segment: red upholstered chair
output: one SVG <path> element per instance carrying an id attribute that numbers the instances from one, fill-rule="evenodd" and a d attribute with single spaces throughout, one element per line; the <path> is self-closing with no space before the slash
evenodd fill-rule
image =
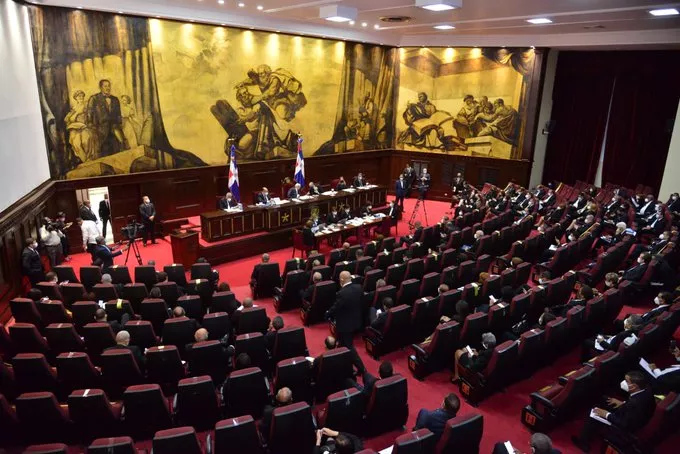
<path id="1" fill-rule="evenodd" d="M 235 351 L 234 358 L 238 357 L 241 353 L 247 353 L 251 360 L 251 364 L 255 367 L 259 367 L 267 376 L 271 370 L 271 362 L 266 348 L 266 344 L 263 334 L 258 332 L 259 333 L 250 333 L 237 336 L 234 343 Z"/>
<path id="2" fill-rule="evenodd" d="M 7 331 L 2 323 L 0 323 L 0 360 L 8 361 L 15 355 L 16 351 L 14 344 Z"/>
<path id="3" fill-rule="evenodd" d="M 32 324 L 40 329 L 43 325 L 42 319 L 34 301 L 28 298 L 15 298 L 10 301 L 10 309 L 16 323 L 25 323 Z"/>
<path id="4" fill-rule="evenodd" d="M 87 353 L 79 352 L 66 352 L 59 354 L 56 358 L 57 372 L 57 376 L 62 388 L 65 393 L 69 393 L 77 389 L 100 388 L 102 385 L 101 374 L 100 370 L 93 365 Z"/>
<path id="5" fill-rule="evenodd" d="M 62 282 L 66 281 L 74 283 L 80 283 L 72 266 L 61 265 L 53 268 L 53 270 L 57 275 L 58 281 Z"/>
<path id="6" fill-rule="evenodd" d="M 255 422 L 252 416 L 248 415 L 223 420 L 218 422 L 215 426 L 214 435 L 209 434 L 207 444 L 212 447 L 212 453 L 217 454 L 231 454 L 235 452 L 261 454 L 264 452 L 256 426 Z"/>
<path id="7" fill-rule="evenodd" d="M 93 290 L 95 297 L 98 301 L 106 301 L 115 300 L 122 297 L 124 295 L 118 293 L 115 286 L 112 284 L 97 283 L 99 284 L 94 285 Z M 77 300 L 82 300 L 84 296 L 80 296 Z"/>
<path id="8" fill-rule="evenodd" d="M 122 429 L 121 424 L 121 417 L 122 405 L 119 403 L 111 403 L 102 389 L 82 389 L 73 391 L 68 398 L 68 405 L 69 415 L 75 424 L 75 428 L 78 434 L 80 439 L 88 442 L 100 437 L 113 437 L 118 435 Z"/>
<path id="9" fill-rule="evenodd" d="M 373 269 L 367 272 L 366 272 L 364 276 L 363 289 L 362 289 L 364 293 L 372 292 L 376 290 L 376 284 L 379 279 L 384 279 L 385 275 L 385 271 L 380 269 Z"/>
<path id="10" fill-rule="evenodd" d="M 541 365 L 541 359 L 544 353 L 545 346 L 544 337 L 544 331 L 539 329 L 533 329 L 523 333 L 520 337 L 518 353 L 518 360 L 517 367 L 518 377 L 522 378 L 526 378 L 532 375 L 537 368 Z"/>
<path id="11" fill-rule="evenodd" d="M 224 292 L 217 292 L 213 293 L 212 298 L 212 303 L 210 309 L 211 313 L 221 312 L 225 312 L 230 315 L 234 312 L 240 307 L 240 303 L 236 299 L 234 293 L 230 291 Z"/>
<path id="12" fill-rule="evenodd" d="M 405 275 L 405 279 L 416 279 L 420 280 L 424 277 L 425 265 L 423 259 L 419 258 L 408 260 Z"/>
<path id="13" fill-rule="evenodd" d="M 394 454 L 410 454 L 433 453 L 437 443 L 437 439 L 433 433 L 427 429 L 422 429 L 398 436 L 395 440 L 392 452 Z"/>
<path id="14" fill-rule="evenodd" d="M 412 344 L 413 354 L 409 356 L 408 364 L 409 368 L 416 378 L 422 380 L 430 373 L 446 367 L 450 367 L 455 347 L 458 343 L 458 339 L 460 332 L 460 325 L 454 321 L 451 321 L 437 326 L 431 339 L 420 344 Z"/>
<path id="15" fill-rule="evenodd" d="M 89 323 L 93 322 L 95 313 L 99 306 L 94 301 L 77 301 L 71 306 L 72 318 L 76 329 L 79 333 L 83 333 L 83 327 Z"/>
<path id="16" fill-rule="evenodd" d="M 172 427 L 172 416 L 169 401 L 164 396 L 158 384 L 145 384 L 127 387 L 123 395 L 123 402 L 125 410 L 125 432 L 137 438 L 147 439 L 152 437 L 155 432 Z"/>
<path id="17" fill-rule="evenodd" d="M 363 421 L 363 412 L 365 405 L 365 399 L 363 394 L 357 388 L 349 388 L 332 394 L 327 397 L 326 401 L 318 412 L 317 417 L 319 427 L 331 427 L 338 428 L 335 430 L 351 433 L 360 433 Z"/>
<path id="18" fill-rule="evenodd" d="M 304 257 L 304 253 L 308 253 L 315 248 L 313 245 L 308 245 L 304 243 L 303 235 L 302 231 L 298 229 L 294 229 L 292 232 L 293 240 L 293 252 L 292 256 L 294 257 L 296 251 L 300 251 L 300 257 Z"/>
<path id="19" fill-rule="evenodd" d="M 64 352 L 82 352 L 85 348 L 85 341 L 80 337 L 71 323 L 54 323 L 47 326 L 45 330 L 45 335 L 52 354 L 57 355 Z"/>
<path id="20" fill-rule="evenodd" d="M 274 409 L 272 416 L 268 447 L 271 454 L 306 453 L 313 451 L 315 443 L 315 429 L 310 406 L 305 402 L 299 402 Z"/>
<path id="21" fill-rule="evenodd" d="M 28 440 L 32 443 L 70 442 L 73 438 L 73 423 L 70 418 L 66 406 L 60 406 L 53 393 L 47 392 L 32 392 L 21 394 L 15 401 L 16 413 L 19 423 L 19 430 L 23 439 Z"/>
<path id="22" fill-rule="evenodd" d="M 138 450 L 135 448 L 133 439 L 130 437 L 124 436 L 122 437 L 111 437 L 96 439 L 91 443 L 87 449 L 87 454 L 137 454 Z"/>
<path id="23" fill-rule="evenodd" d="M 456 248 L 446 248 L 442 254 L 441 259 L 441 264 L 442 270 L 447 267 L 454 266 L 457 262 L 458 253 Z M 449 237 L 453 239 L 453 234 Z"/>
<path id="24" fill-rule="evenodd" d="M 273 383 L 273 390 L 274 394 L 283 387 L 289 388 L 292 392 L 294 401 L 299 402 L 305 401 L 311 404 L 313 400 L 312 388 L 309 367 L 309 363 L 304 356 L 299 356 L 279 361 L 276 366 Z"/>
<path id="25" fill-rule="evenodd" d="M 594 384 L 601 389 L 605 387 L 618 377 L 623 371 L 623 365 L 621 354 L 613 351 L 607 351 L 602 354 L 592 358 L 584 364 L 595 369 L 595 374 L 593 378 Z M 564 384 L 565 380 L 560 384 Z"/>
<path id="26" fill-rule="evenodd" d="M 99 359 L 103 350 L 116 345 L 115 336 L 111 327 L 108 323 L 102 322 L 92 322 L 94 323 L 89 323 L 83 327 L 83 334 L 85 338 L 85 345 L 91 360 L 96 364 L 99 364 Z"/>
<path id="27" fill-rule="evenodd" d="M 269 320 L 266 313 L 266 309 L 263 307 L 253 307 L 249 308 L 246 308 L 242 310 L 238 318 L 238 322 L 236 330 L 237 334 L 241 334 L 259 332 L 264 333 L 268 328 L 269 324 Z"/>
<path id="28" fill-rule="evenodd" d="M 48 391 L 54 393 L 58 391 L 59 384 L 57 378 L 57 373 L 55 369 L 49 365 L 44 355 L 40 353 L 22 353 L 17 355 L 13 359 L 13 369 L 16 382 L 19 388 L 20 392 L 27 392 Z"/>
<path id="29" fill-rule="evenodd" d="M 28 323 L 16 323 L 9 327 L 9 335 L 17 352 L 34 353 L 42 353 L 46 355 L 50 352 L 49 346 L 46 340 L 41 335 L 35 325 Z"/>
<path id="30" fill-rule="evenodd" d="M 461 328 L 460 339 L 460 345 L 464 346 L 468 345 L 476 347 L 481 345 L 481 336 L 487 329 L 488 315 L 482 312 L 468 315 L 465 320 Z"/>
<path id="31" fill-rule="evenodd" d="M 419 297 L 434 297 L 438 295 L 438 290 L 440 279 L 440 272 L 433 272 L 425 275 L 422 279 L 419 291 Z"/>
<path id="32" fill-rule="evenodd" d="M 479 454 L 479 446 L 483 432 L 483 415 L 473 413 L 455 417 L 448 420 L 443 433 L 436 448 L 436 454 Z"/>
<path id="33" fill-rule="evenodd" d="M 324 313 L 330 308 L 335 299 L 336 287 L 336 283 L 330 280 L 325 280 L 315 285 L 311 302 L 303 301 L 300 313 L 301 320 L 305 326 L 310 326 L 309 325 L 323 320 Z"/>
<path id="34" fill-rule="evenodd" d="M 232 325 L 228 313 L 224 312 L 214 312 L 205 315 L 201 324 L 204 328 L 208 330 L 210 340 L 218 340 L 231 333 Z"/>
<path id="35" fill-rule="evenodd" d="M 518 351 L 518 341 L 507 341 L 495 347 L 489 363 L 484 370 L 477 372 L 470 369 L 461 364 L 458 364 L 458 371 L 461 378 L 460 385 L 460 391 L 462 396 L 474 404 L 479 402 L 491 393 L 500 389 L 511 383 L 516 374 Z"/>
<path id="36" fill-rule="evenodd" d="M 176 346 L 172 345 L 162 345 L 149 348 L 145 355 L 147 359 L 147 365 L 146 365 L 148 381 L 162 385 L 166 390 L 174 390 L 176 383 L 187 375 L 186 366 L 182 364 L 179 352 Z"/>
<path id="37" fill-rule="evenodd" d="M 52 300 L 62 300 L 63 298 L 59 289 L 59 284 L 52 282 L 40 282 L 35 285 L 42 293 L 43 297 L 46 297 Z"/>
<path id="38" fill-rule="evenodd" d="M 50 300 L 43 302 L 38 302 L 36 306 L 43 322 L 46 326 L 52 323 L 72 323 L 72 318 L 67 312 L 62 302 L 58 300 Z"/>
<path id="39" fill-rule="evenodd" d="M 82 284 L 69 282 L 68 284 L 63 284 L 60 288 L 63 299 L 64 304 L 69 307 L 77 301 L 84 300 L 85 296 L 85 288 Z"/>
<path id="40" fill-rule="evenodd" d="M 275 363 L 285 359 L 301 356 L 307 356 L 309 352 L 307 348 L 304 328 L 292 326 L 280 329 L 276 335 L 274 346 L 272 353 L 272 358 Z"/>
<path id="41" fill-rule="evenodd" d="M 516 276 L 515 287 L 519 287 L 519 286 L 527 283 L 528 282 L 532 266 L 532 264 L 528 262 L 525 262 L 517 266 L 516 271 Z"/>
<path id="42" fill-rule="evenodd" d="M 568 341 L 568 333 L 566 319 L 562 317 L 558 317 L 558 318 L 546 324 L 545 331 L 545 358 L 547 362 L 561 355 L 571 345 Z"/>
<path id="43" fill-rule="evenodd" d="M 368 434 L 375 435 L 399 428 L 405 425 L 408 415 L 408 393 L 407 382 L 405 378 L 399 375 L 395 375 L 388 378 L 379 380 L 375 383 L 366 407 L 365 417 L 365 429 Z"/>
<path id="44" fill-rule="evenodd" d="M 300 307 L 301 303 L 301 292 L 305 287 L 307 283 L 307 275 L 305 271 L 301 270 L 289 271 L 285 276 L 285 280 L 282 288 L 276 287 L 274 290 L 274 305 L 278 313 L 288 309 Z"/>
<path id="45" fill-rule="evenodd" d="M 178 384 L 174 410 L 176 414 L 178 424 L 190 425 L 200 430 L 210 430 L 221 417 L 221 401 L 210 376 L 205 375 L 196 377 L 181 379 Z"/>
<path id="46" fill-rule="evenodd" d="M 33 454 L 68 454 L 68 445 L 61 443 L 48 443 L 46 444 L 32 445 L 27 447 L 23 452 Z"/>
<path id="47" fill-rule="evenodd" d="M 367 352 L 374 358 L 377 359 L 384 354 L 393 351 L 402 347 L 409 343 L 409 337 L 403 334 L 409 331 L 411 324 L 411 307 L 406 305 L 401 305 L 389 309 L 386 322 L 381 332 L 371 327 L 366 328 L 364 335 L 364 340 Z"/>
<path id="48" fill-rule="evenodd" d="M 395 302 L 397 306 L 400 305 L 407 305 L 412 307 L 415 301 L 418 297 L 420 286 L 420 281 L 416 279 L 409 279 L 402 282 L 397 293 Z M 404 269 L 403 264 L 399 268 Z M 389 268 L 388 273 L 389 275 Z"/>
<path id="49" fill-rule="evenodd" d="M 411 318 L 411 337 L 412 341 L 419 342 L 423 341 L 431 334 L 438 324 L 439 318 L 439 302 L 438 298 L 424 297 L 417 300 L 413 306 Z"/>
<path id="50" fill-rule="evenodd" d="M 203 450 L 193 427 L 186 426 L 159 431 L 153 436 L 153 454 L 174 454 L 178 453 L 187 454 L 203 454 Z"/>
<path id="51" fill-rule="evenodd" d="M 123 293 L 122 297 L 130 302 L 134 311 L 139 312 L 141 303 L 144 299 L 148 297 L 148 290 L 144 283 L 134 283 L 132 284 L 126 284 L 123 289 Z"/>
<path id="52" fill-rule="evenodd" d="M 128 267 L 124 265 L 114 265 L 104 270 L 104 272 L 111 275 L 113 284 L 120 284 L 125 285 L 133 282 L 130 275 Z"/>
<path id="53" fill-rule="evenodd" d="M 567 322 L 567 330 L 570 336 L 574 338 L 582 338 L 585 331 L 585 318 L 586 308 L 580 306 L 576 306 L 571 308 L 567 311 L 566 318 Z"/>
<path id="54" fill-rule="evenodd" d="M 353 357 L 351 352 L 345 347 L 341 347 L 323 352 L 315 361 L 313 370 L 315 386 L 315 397 L 317 402 L 323 401 L 331 394 L 346 388 L 346 379 L 353 377 Z"/>
<path id="55" fill-rule="evenodd" d="M 124 329 L 130 333 L 130 344 L 138 346 L 142 351 L 148 348 L 158 345 L 159 339 L 156 335 L 153 326 L 150 321 L 137 320 L 133 320 L 126 323 Z"/>
<path id="56" fill-rule="evenodd" d="M 462 293 L 459 289 L 455 289 L 442 293 L 439 297 L 439 316 L 445 315 L 450 318 L 456 314 L 455 307 L 457 303 L 461 300 Z"/>
<path id="57" fill-rule="evenodd" d="M 176 307 L 177 301 L 181 295 L 179 290 L 178 283 L 171 281 L 166 282 L 160 282 L 154 286 L 161 291 L 161 297 L 169 307 Z M 185 286 L 186 284 L 186 278 L 185 280 Z"/>
<path id="58" fill-rule="evenodd" d="M 122 394 L 125 388 L 129 386 L 141 384 L 145 382 L 144 374 L 141 369 L 142 365 L 138 364 L 131 351 L 127 349 L 117 348 L 103 351 L 100 357 L 102 376 L 107 394 L 114 399 L 118 399 Z"/>
<path id="59" fill-rule="evenodd" d="M 201 322 L 204 314 L 203 303 L 199 295 L 185 295 L 178 298 L 177 305 L 183 308 L 187 317 L 194 319 Z"/>
<path id="60" fill-rule="evenodd" d="M 188 343 L 194 343 L 194 325 L 188 317 L 179 317 L 177 318 L 171 318 L 164 321 L 162 341 L 163 345 L 175 345 L 182 356 L 183 356 L 185 347 Z"/>
<path id="61" fill-rule="evenodd" d="M 135 266 L 134 273 L 134 277 L 135 283 L 143 283 L 149 292 L 157 282 L 157 273 L 155 267 L 151 265 L 141 265 L 139 266 Z"/>
<path id="62" fill-rule="evenodd" d="M 101 268 L 97 266 L 82 266 L 79 270 L 81 281 L 87 291 L 91 291 L 96 284 L 101 282 L 102 273 L 101 272 Z"/>
<path id="63" fill-rule="evenodd" d="M 185 287 L 187 283 L 185 270 L 183 264 L 173 264 L 169 265 L 165 265 L 163 270 L 168 276 L 168 281 L 171 282 L 176 283 L 177 286 Z M 171 304 L 170 302 L 167 303 Z"/>
<path id="64" fill-rule="evenodd" d="M 194 343 L 188 351 L 186 356 L 191 374 L 194 375 L 209 375 L 215 384 L 219 384 L 223 382 L 228 372 L 229 368 L 228 360 L 221 342 L 217 340 L 209 340 L 207 341 Z"/>
<path id="65" fill-rule="evenodd" d="M 571 374 L 564 385 L 557 383 L 547 386 L 531 394 L 531 403 L 522 410 L 522 422 L 533 431 L 547 432 L 547 431 L 581 405 L 584 401 L 593 391 L 593 380 L 596 372 L 593 368 L 586 366 Z"/>
<path id="66" fill-rule="evenodd" d="M 162 299 L 147 298 L 142 301 L 140 305 L 140 313 L 142 320 L 150 322 L 153 326 L 154 332 L 161 336 L 163 333 L 164 322 L 169 318 L 167 303 Z"/>

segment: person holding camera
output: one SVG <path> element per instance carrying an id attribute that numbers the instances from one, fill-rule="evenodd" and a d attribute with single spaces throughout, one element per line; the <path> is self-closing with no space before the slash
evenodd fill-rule
<path id="1" fill-rule="evenodd" d="M 60 232 L 49 218 L 44 218 L 44 222 L 39 231 L 42 243 L 45 245 L 46 251 L 50 261 L 50 266 L 53 268 L 61 264 L 63 255 L 62 240 L 63 233 Z"/>
<path id="2" fill-rule="evenodd" d="M 316 431 L 316 446 L 313 454 L 353 454 L 362 450 L 363 450 L 363 443 L 360 438 L 350 433 L 340 432 L 325 427 Z"/>

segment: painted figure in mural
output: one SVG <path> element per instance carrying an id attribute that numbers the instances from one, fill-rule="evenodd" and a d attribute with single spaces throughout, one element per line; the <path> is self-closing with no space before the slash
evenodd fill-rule
<path id="1" fill-rule="evenodd" d="M 121 103 L 122 129 L 123 134 L 128 144 L 129 148 L 135 148 L 139 145 L 142 127 L 136 117 L 136 112 L 131 99 L 128 95 L 122 95 L 120 99 Z"/>
<path id="2" fill-rule="evenodd" d="M 269 107 L 274 112 L 287 122 L 289 122 L 295 118 L 296 112 L 306 105 L 307 101 L 302 91 L 302 84 L 287 70 L 280 68 L 273 72 L 270 66 L 264 64 L 248 71 L 248 78 L 238 84 L 236 88 L 251 86 L 257 86 L 262 94 L 253 98 L 252 103 L 255 104 L 262 102 L 266 103 Z"/>
<path id="3" fill-rule="evenodd" d="M 89 141 L 88 156 L 91 160 L 114 154 L 122 150 L 129 148 L 122 130 L 122 122 L 121 107 L 119 99 L 115 96 L 111 94 L 111 81 L 104 79 L 99 82 L 100 92 L 90 97 L 87 108 L 87 126 L 91 131 L 92 135 Z"/>
<path id="4" fill-rule="evenodd" d="M 476 119 L 484 122 L 484 127 L 479 131 L 478 136 L 492 136 L 508 143 L 515 144 L 517 137 L 519 122 L 519 114 L 513 107 L 505 105 L 503 99 L 499 98 L 493 102 L 494 112 L 490 114 L 481 113 L 477 114 Z"/>
<path id="5" fill-rule="evenodd" d="M 408 128 L 399 135 L 398 142 L 401 143 L 430 148 L 436 148 L 445 147 L 444 131 L 441 126 L 441 118 L 433 118 L 437 117 L 450 118 L 449 114 L 439 110 L 430 102 L 426 93 L 420 92 L 418 95 L 418 102 L 414 103 L 409 101 L 402 116 Z M 430 136 L 432 131 L 435 131 L 437 139 L 433 140 Z"/>
<path id="6" fill-rule="evenodd" d="M 479 102 L 479 112 L 486 114 L 492 114 L 494 111 L 494 107 L 492 103 L 488 100 L 488 96 L 481 96 Z"/>
<path id="7" fill-rule="evenodd" d="M 454 127 L 458 136 L 463 139 L 476 136 L 478 131 L 481 130 L 481 125 L 476 118 L 477 114 L 481 112 L 480 103 L 477 103 L 472 95 L 466 95 L 464 98 L 464 105 L 458 113 L 454 121 Z"/>
<path id="8" fill-rule="evenodd" d="M 373 100 L 370 92 L 367 92 L 358 110 L 360 121 L 363 130 L 361 135 L 364 141 L 370 140 L 370 136 L 372 132 L 373 115 L 375 108 L 375 104 Z"/>
<path id="9" fill-rule="evenodd" d="M 71 109 L 64 119 L 69 136 L 69 142 L 75 155 L 82 162 L 88 161 L 88 149 L 90 137 L 90 132 L 87 126 L 87 105 L 85 102 L 85 93 L 81 90 L 76 90 L 73 95 L 74 103 Z"/>
<path id="10" fill-rule="evenodd" d="M 414 103 L 408 102 L 405 112 L 403 113 L 403 117 L 407 125 L 411 125 L 414 121 L 425 118 L 429 118 L 437 111 L 436 107 L 430 102 L 426 93 L 420 92 L 418 95 L 418 102 Z"/>

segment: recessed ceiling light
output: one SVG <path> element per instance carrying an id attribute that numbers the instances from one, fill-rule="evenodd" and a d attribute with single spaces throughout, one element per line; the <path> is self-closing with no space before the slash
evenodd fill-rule
<path id="1" fill-rule="evenodd" d="M 528 19 L 527 22 L 537 25 L 544 24 L 549 24 L 553 22 L 551 19 L 545 18 L 534 18 L 532 19 Z"/>
<path id="2" fill-rule="evenodd" d="M 161 17 L 162 16 L 157 16 L 159 15 L 155 16 L 156 19 L 157 17 L 157 19 Z"/>
<path id="3" fill-rule="evenodd" d="M 349 25 L 355 25 L 355 21 L 354 20 L 350 20 L 352 21 L 349 21 Z"/>
<path id="4" fill-rule="evenodd" d="M 363 27 L 367 27 L 368 24 L 366 22 L 362 22 L 361 25 Z"/>
<path id="5" fill-rule="evenodd" d="M 225 2 L 225 0 L 218 0 L 218 4 L 223 5 Z"/>
<path id="6" fill-rule="evenodd" d="M 226 26 L 226 24 L 224 23 L 219 24 L 222 26 Z"/>
<path id="7" fill-rule="evenodd" d="M 380 27 L 380 25 L 379 24 L 375 24 L 374 27 L 374 29 L 379 29 Z"/>
<path id="8" fill-rule="evenodd" d="M 462 7 L 462 0 L 416 0 L 415 6 L 432 11 L 437 12 L 450 10 Z"/>
<path id="9" fill-rule="evenodd" d="M 238 2 L 238 7 L 242 8 L 245 7 L 245 3 L 241 2 L 239 4 Z"/>
<path id="10" fill-rule="evenodd" d="M 358 11 L 356 8 L 348 7 L 340 5 L 327 5 L 319 8 L 319 17 L 327 20 L 333 22 L 348 22 L 357 18 Z"/>
<path id="11" fill-rule="evenodd" d="M 446 24 L 441 24 L 443 25 L 437 25 L 432 28 L 434 28 L 440 30 L 448 30 L 455 29 L 455 26 L 450 25 Z"/>
<path id="12" fill-rule="evenodd" d="M 123 14 L 123 12 L 122 11 L 118 11 L 118 14 Z"/>
<path id="13" fill-rule="evenodd" d="M 79 6 L 76 8 L 80 9 L 83 9 L 83 6 Z"/>
<path id="14" fill-rule="evenodd" d="M 261 5 L 258 5 L 257 8 L 257 10 L 261 11 L 265 8 Z"/>
<path id="15" fill-rule="evenodd" d="M 649 13 L 653 15 L 658 17 L 663 16 L 671 16 L 680 14 L 678 10 L 674 8 L 666 8 L 664 9 L 657 9 L 649 11 Z"/>

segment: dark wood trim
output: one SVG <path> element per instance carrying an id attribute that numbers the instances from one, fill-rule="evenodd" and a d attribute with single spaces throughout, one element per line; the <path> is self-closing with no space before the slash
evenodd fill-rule
<path id="1" fill-rule="evenodd" d="M 547 55 L 548 49 L 535 49 L 535 53 L 534 64 L 531 75 L 529 77 L 530 83 L 526 101 L 523 105 L 527 106 L 526 119 L 524 129 L 524 136 L 522 144 L 521 159 L 533 162 L 533 158 L 540 111 L 544 77 L 547 64 Z M 531 165 L 527 170 L 531 172 Z M 525 176 L 528 182 L 529 175 Z"/>

